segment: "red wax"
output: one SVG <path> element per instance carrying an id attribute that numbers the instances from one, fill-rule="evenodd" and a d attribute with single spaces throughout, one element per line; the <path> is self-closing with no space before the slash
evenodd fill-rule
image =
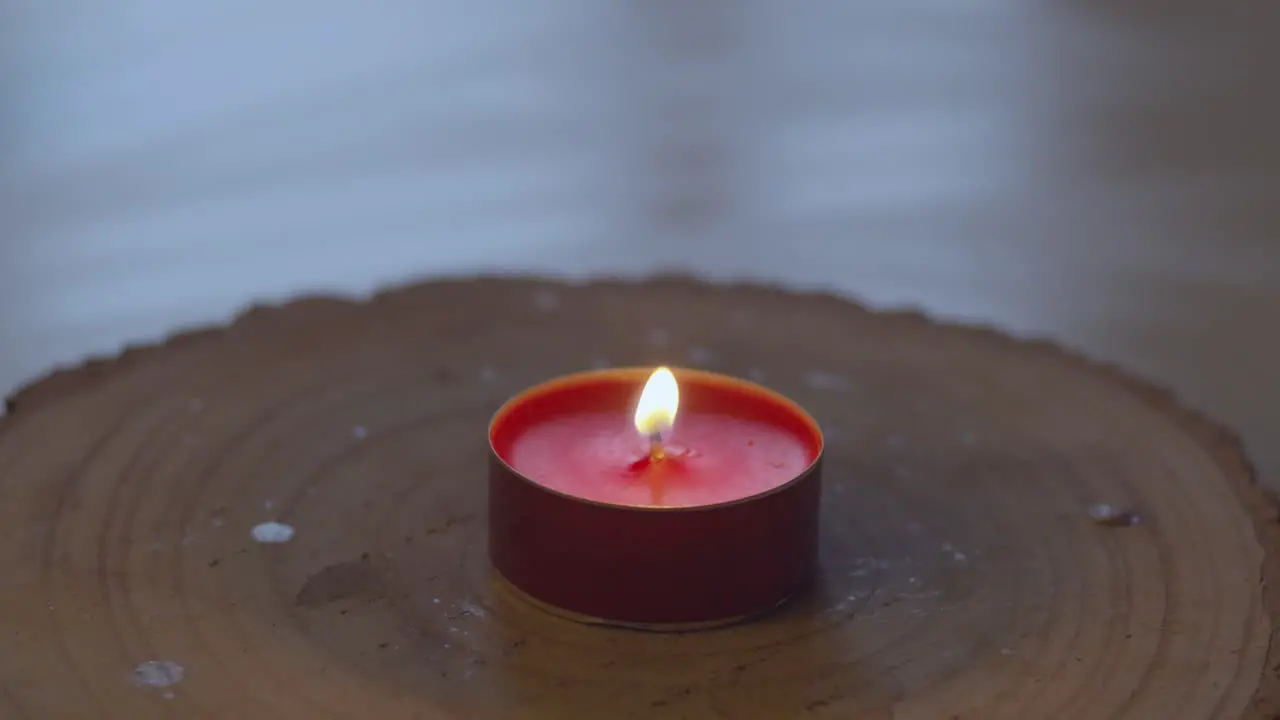
<path id="1" fill-rule="evenodd" d="M 495 419 L 489 435 L 497 455 L 520 475 L 558 493 L 597 502 L 636 507 L 682 507 L 716 505 L 763 494 L 799 477 L 821 455 L 821 435 L 813 421 L 789 400 L 750 383 L 708 373 L 675 370 L 681 397 L 675 427 L 665 435 L 666 457 L 658 461 L 648 460 L 649 442 L 637 433 L 632 418 L 638 396 L 648 375 L 644 371 L 624 370 L 582 374 L 543 385 L 513 399 Z"/>

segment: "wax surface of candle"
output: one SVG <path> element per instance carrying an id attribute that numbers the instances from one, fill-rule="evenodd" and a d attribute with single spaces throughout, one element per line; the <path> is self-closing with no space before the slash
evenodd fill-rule
<path id="1" fill-rule="evenodd" d="M 807 441 L 789 431 L 764 422 L 718 414 L 688 414 L 679 418 L 668 437 L 669 457 L 657 463 L 643 462 L 649 451 L 648 441 L 637 434 L 630 416 L 623 412 L 579 412 L 548 418 L 523 429 L 511 444 L 507 461 L 517 471 L 547 487 L 582 498 L 623 505 L 680 507 L 721 503 L 759 494 L 792 480 L 815 459 Z"/>

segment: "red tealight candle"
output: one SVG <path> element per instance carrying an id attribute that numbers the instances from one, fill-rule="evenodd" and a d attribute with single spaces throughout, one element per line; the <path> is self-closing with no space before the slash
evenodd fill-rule
<path id="1" fill-rule="evenodd" d="M 712 373 L 661 368 L 608 370 L 571 375 L 542 384 L 515 397 L 500 409 L 490 425 L 490 557 L 500 579 L 527 599 L 558 614 L 580 620 L 655 629 L 683 629 L 723 624 L 771 610 L 810 582 L 816 569 L 822 435 L 815 421 L 795 403 L 756 384 Z"/>

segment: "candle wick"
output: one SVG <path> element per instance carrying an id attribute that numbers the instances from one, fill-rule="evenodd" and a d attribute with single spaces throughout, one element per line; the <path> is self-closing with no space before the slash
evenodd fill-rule
<path id="1" fill-rule="evenodd" d="M 650 443 L 650 460 L 654 462 L 660 461 L 665 458 L 665 452 L 662 437 L 660 432 L 656 432 L 649 435 Z"/>

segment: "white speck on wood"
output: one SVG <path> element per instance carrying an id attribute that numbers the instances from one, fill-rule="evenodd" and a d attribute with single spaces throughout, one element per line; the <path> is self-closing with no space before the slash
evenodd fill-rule
<path id="1" fill-rule="evenodd" d="M 669 341 L 669 334 L 665 329 L 659 328 L 655 328 L 650 331 L 648 335 L 648 343 L 658 347 L 664 347 L 668 345 Z"/>
<path id="2" fill-rule="evenodd" d="M 887 559 L 867 558 L 858 558 L 854 560 L 855 570 L 851 571 L 850 575 L 854 577 L 861 577 L 866 575 L 873 571 L 882 571 L 890 569 L 890 563 Z"/>
<path id="3" fill-rule="evenodd" d="M 145 662 L 136 667 L 133 672 L 133 677 L 135 684 L 144 687 L 153 687 L 158 688 L 169 687 L 182 681 L 185 675 L 185 670 L 181 664 L 167 660 L 155 660 Z"/>
<path id="4" fill-rule="evenodd" d="M 967 561 L 967 556 L 962 552 L 958 550 L 949 542 L 944 542 L 941 547 L 942 551 L 951 555 L 953 560 L 958 563 L 963 563 Z"/>
<path id="5" fill-rule="evenodd" d="M 1001 654 L 1007 656 L 1011 656 L 1015 654 L 1015 651 L 1011 648 L 1006 647 L 1001 649 Z"/>
<path id="6" fill-rule="evenodd" d="M 534 304 L 537 309 L 543 312 L 552 312 L 557 310 L 560 306 L 560 299 L 556 293 L 547 289 L 539 289 L 534 296 Z"/>
<path id="7" fill-rule="evenodd" d="M 1100 524 L 1116 526 L 1126 526 L 1135 525 L 1141 523 L 1141 517 L 1135 512 L 1104 503 L 1098 503 L 1088 507 L 1088 513 L 1091 519 Z"/>
<path id="8" fill-rule="evenodd" d="M 274 501 L 269 499 L 263 502 L 263 508 L 269 510 L 274 508 Z"/>
<path id="9" fill-rule="evenodd" d="M 871 595 L 867 592 L 855 592 L 846 596 L 845 598 L 828 609 L 828 612 L 841 612 L 846 610 L 853 604 L 863 600 Z"/>
<path id="10" fill-rule="evenodd" d="M 843 377 L 822 371 L 811 371 L 805 377 L 804 381 L 807 386 L 813 389 L 819 390 L 836 391 L 846 391 L 849 387 L 849 381 Z"/>
<path id="11" fill-rule="evenodd" d="M 295 529 L 289 525 L 277 522 L 266 522 L 252 527 L 251 534 L 254 540 L 260 543 L 271 544 L 285 543 L 292 539 L 295 533 Z"/>
<path id="12" fill-rule="evenodd" d="M 478 375 L 479 379 L 482 384 L 492 384 L 496 382 L 500 379 L 501 375 L 496 368 L 488 364 L 484 364 L 479 368 Z"/>
<path id="13" fill-rule="evenodd" d="M 359 440 L 367 438 L 369 433 L 368 429 L 362 425 L 357 425 L 352 428 L 351 433 L 352 437 Z"/>
<path id="14" fill-rule="evenodd" d="M 162 694 L 162 698 L 166 700 L 173 700 L 176 696 L 174 692 L 170 691 L 167 691 Z"/>
<path id="15" fill-rule="evenodd" d="M 1115 519 L 1122 512 L 1118 507 L 1103 503 L 1098 503 L 1089 507 L 1088 512 L 1091 518 L 1098 521 L 1106 521 Z"/>
<path id="16" fill-rule="evenodd" d="M 220 517 L 216 517 L 211 520 L 213 527 L 220 528 L 225 526 L 226 522 L 224 518 Z"/>
<path id="17" fill-rule="evenodd" d="M 484 617 L 486 613 L 483 608 L 469 601 L 465 600 L 459 604 L 459 610 L 462 615 L 480 617 Z"/>

